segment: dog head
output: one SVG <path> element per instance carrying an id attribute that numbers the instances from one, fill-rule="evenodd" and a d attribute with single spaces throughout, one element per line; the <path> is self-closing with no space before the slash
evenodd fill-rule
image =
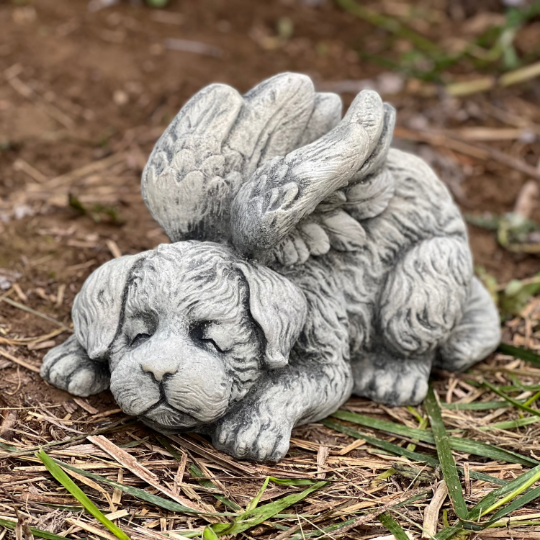
<path id="1" fill-rule="evenodd" d="M 117 402 L 126 413 L 137 416 L 160 431 L 186 430 L 213 423 L 249 392 L 265 371 L 285 367 L 289 354 L 303 327 L 306 315 L 306 302 L 303 293 L 289 280 L 267 268 L 241 260 L 225 247 L 207 242 L 180 242 L 159 246 L 156 250 L 111 261 L 94 272 L 85 283 L 74 304 L 73 315 L 76 338 L 93 361 L 108 361 L 111 374 L 111 390 Z"/>

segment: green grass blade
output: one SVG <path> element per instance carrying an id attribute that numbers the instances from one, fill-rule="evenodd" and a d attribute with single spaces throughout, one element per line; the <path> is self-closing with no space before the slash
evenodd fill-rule
<path id="1" fill-rule="evenodd" d="M 429 455 L 409 450 L 394 444 L 362 433 L 349 427 L 329 419 L 324 419 L 321 423 L 327 427 L 348 435 L 354 438 L 365 440 L 369 444 L 387 451 L 396 455 L 402 456 L 418 462 L 426 463 L 433 467 L 438 467 L 440 464 L 437 458 Z M 471 478 L 488 482 L 500 485 L 504 485 L 508 482 L 487 474 L 474 471 L 469 472 Z M 461 467 L 459 470 L 462 471 Z"/>
<path id="2" fill-rule="evenodd" d="M 385 450 L 393 454 L 408 458 L 415 461 L 426 463 L 432 467 L 436 467 L 439 466 L 439 462 L 435 457 L 409 450 L 389 442 L 365 434 L 357 431 L 349 427 L 330 419 L 324 419 L 321 423 L 327 427 L 348 435 L 354 438 L 364 440 L 371 445 Z"/>
<path id="3" fill-rule="evenodd" d="M 237 516 L 232 523 L 219 523 L 209 526 L 217 536 L 230 535 L 238 534 L 255 526 L 282 512 L 286 508 L 295 504 L 308 496 L 315 491 L 327 485 L 327 481 L 320 481 L 301 492 L 289 495 L 278 500 L 245 512 Z M 205 537 L 209 540 L 213 540 L 213 536 Z"/>
<path id="4" fill-rule="evenodd" d="M 527 412 L 536 416 L 540 417 L 540 411 L 536 410 L 512 398 L 501 391 L 498 388 L 487 381 L 484 381 L 483 384 L 485 386 L 516 407 Z"/>
<path id="5" fill-rule="evenodd" d="M 13 453 L 14 452 L 20 451 L 20 448 L 0 442 L 0 448 L 6 451 L 7 452 Z"/>
<path id="6" fill-rule="evenodd" d="M 518 428 L 526 426 L 535 423 L 540 422 L 540 417 L 533 416 L 533 417 L 522 418 L 515 420 L 505 421 L 487 425 L 488 426 L 481 426 L 475 429 L 483 431 L 498 430 L 505 430 Z"/>
<path id="7" fill-rule="evenodd" d="M 440 531 L 434 536 L 433 536 L 431 540 L 448 540 L 459 532 L 463 530 L 463 527 L 461 523 L 445 528 Z"/>
<path id="8" fill-rule="evenodd" d="M 197 481 L 200 485 L 206 488 L 211 489 L 218 489 L 217 487 L 211 480 L 207 479 L 201 469 L 200 469 L 194 464 L 187 466 L 190 473 Z M 242 511 L 241 507 L 226 497 L 222 495 L 216 493 L 212 493 L 212 496 L 223 503 L 224 506 L 227 507 L 235 512 Z"/>
<path id="9" fill-rule="evenodd" d="M 465 502 L 459 477 L 449 440 L 442 418 L 441 411 L 432 387 L 430 387 L 424 402 L 424 408 L 429 418 L 443 475 L 448 488 L 448 493 L 453 505 L 455 512 L 460 519 L 467 519 L 469 513 Z"/>
<path id="10" fill-rule="evenodd" d="M 493 410 L 503 408 L 507 408 L 511 405 L 504 401 L 488 401 L 490 402 L 466 403 L 441 403 L 441 407 L 444 409 L 453 410 Z"/>
<path id="11" fill-rule="evenodd" d="M 469 439 L 461 438 L 449 437 L 451 449 L 509 463 L 515 463 L 527 466 L 535 466 L 540 463 L 533 459 L 514 452 Z M 433 435 L 430 431 L 412 428 L 384 420 L 377 419 L 347 411 L 339 410 L 331 416 L 368 427 L 420 441 L 434 444 L 435 441 Z"/>
<path id="12" fill-rule="evenodd" d="M 294 478 L 282 479 L 274 477 L 269 477 L 271 482 L 281 485 L 293 486 L 308 485 L 312 485 L 318 482 L 317 480 L 307 479 L 300 479 Z"/>
<path id="13" fill-rule="evenodd" d="M 203 540 L 216 540 L 219 538 L 218 536 L 211 527 L 206 527 L 203 532 Z"/>
<path id="14" fill-rule="evenodd" d="M 117 488 L 130 495 L 153 504 L 159 507 L 175 512 L 199 515 L 200 514 L 207 515 L 226 516 L 237 515 L 229 513 L 203 513 L 197 512 L 192 509 L 170 500 L 151 494 L 144 490 L 135 487 L 127 486 L 91 472 L 84 470 L 78 468 L 60 461 L 54 460 L 61 467 L 110 486 Z"/>
<path id="15" fill-rule="evenodd" d="M 519 347 L 504 343 L 501 343 L 498 348 L 499 351 L 503 353 L 528 362 L 532 364 L 540 367 L 540 355 L 537 354 L 529 350 Z"/>
<path id="16" fill-rule="evenodd" d="M 255 509 L 259 503 L 260 500 L 267 487 L 270 480 L 270 477 L 266 477 L 265 481 L 264 482 L 256 496 L 250 501 L 246 507 L 246 512 L 248 512 Z"/>
<path id="17" fill-rule="evenodd" d="M 181 454 L 172 446 L 166 438 L 158 434 L 154 435 L 158 441 L 178 462 L 181 462 L 182 458 Z"/>
<path id="18" fill-rule="evenodd" d="M 469 521 L 477 521 L 482 515 L 486 513 L 488 508 L 492 507 L 498 499 L 506 496 L 514 492 L 537 475 L 540 473 L 540 464 L 538 466 L 524 473 L 508 483 L 504 486 L 493 491 L 487 495 L 482 499 L 470 510 L 468 518 Z"/>
<path id="19" fill-rule="evenodd" d="M 537 392 L 537 393 L 527 400 L 524 404 L 525 406 L 529 406 L 533 403 L 540 399 L 540 392 Z"/>
<path id="20" fill-rule="evenodd" d="M 108 519 L 102 513 L 64 471 L 58 464 L 54 461 L 41 449 L 36 455 L 43 463 L 52 476 L 70 492 L 82 505 L 85 509 L 99 521 L 117 537 L 121 540 L 131 540 L 121 529 Z"/>
<path id="21" fill-rule="evenodd" d="M 525 491 L 540 479 L 540 471 L 537 471 L 533 476 L 526 481 L 514 491 L 503 497 L 488 508 L 482 511 L 481 516 L 488 514 L 507 503 L 514 499 L 519 495 Z"/>
<path id="22" fill-rule="evenodd" d="M 386 512 L 379 515 L 378 519 L 382 524 L 385 527 L 393 534 L 396 540 L 409 540 L 409 538 L 405 532 L 402 528 L 392 517 L 389 513 Z"/>
<path id="23" fill-rule="evenodd" d="M 517 388 L 515 385 L 501 385 L 498 389 L 504 392 L 511 392 L 534 391 L 532 392 L 540 391 L 540 385 L 521 385 L 521 388 Z M 480 386 L 477 382 L 475 387 L 479 387 Z"/>
<path id="24" fill-rule="evenodd" d="M 49 540 L 66 540 L 66 537 L 61 536 L 45 531 L 33 527 L 29 527 L 29 528 L 33 535 L 42 538 Z M 14 530 L 18 524 L 9 520 L 0 519 L 0 526 L 4 527 L 7 529 Z"/>
<path id="25" fill-rule="evenodd" d="M 503 508 L 493 515 L 489 521 L 481 524 L 474 523 L 472 522 L 464 523 L 464 528 L 477 531 L 486 529 L 495 526 L 500 519 L 517 510 L 528 504 L 534 500 L 540 497 L 540 485 L 526 493 L 521 497 L 512 501 L 509 505 Z"/>
<path id="26" fill-rule="evenodd" d="M 521 520 L 514 522 L 515 525 L 522 526 L 538 526 L 540 525 L 540 521 L 536 520 Z M 507 527 L 509 523 L 505 520 L 501 520 L 490 525 L 489 528 L 502 527 Z M 532 529 L 535 531 L 538 529 Z"/>
<path id="27" fill-rule="evenodd" d="M 540 485 L 526 493 L 521 497 L 512 501 L 510 504 L 493 515 L 491 520 L 486 524 L 486 528 L 495 523 L 500 519 L 513 512 L 521 508 L 527 504 L 540 497 Z"/>
<path id="28" fill-rule="evenodd" d="M 338 531 L 338 536 L 326 535 L 329 538 L 339 538 L 339 528 L 340 529 L 356 521 L 357 515 L 351 519 L 343 522 L 333 524 L 315 531 L 305 532 L 292 536 L 290 540 L 302 540 L 302 538 L 323 536 L 326 532 Z M 433 493 L 431 489 L 426 489 L 426 490 L 390 507 L 389 510 L 391 510 L 411 504 L 423 498 Z M 370 513 L 376 515 L 376 509 Z M 285 527 L 284 530 L 288 530 Z"/>

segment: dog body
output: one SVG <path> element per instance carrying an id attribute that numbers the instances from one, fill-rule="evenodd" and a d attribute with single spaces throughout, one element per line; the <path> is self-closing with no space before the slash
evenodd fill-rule
<path id="1" fill-rule="evenodd" d="M 215 446 L 239 458 L 279 460 L 287 452 L 292 427 L 330 415 L 353 393 L 393 405 L 417 404 L 424 398 L 432 365 L 451 370 L 465 369 L 491 352 L 499 344 L 499 316 L 486 290 L 474 277 L 465 224 L 445 187 L 422 160 L 389 148 L 394 112 L 373 93 L 360 94 L 343 120 L 335 97 L 316 94 L 303 76 L 285 74 L 265 82 L 242 98 L 228 87 L 216 86 L 204 90 L 185 107 L 156 146 L 143 177 L 143 192 L 147 205 L 175 243 L 137 255 L 122 257 L 103 265 L 87 279 L 73 306 L 74 336 L 44 357 L 43 378 L 77 395 L 90 395 L 109 387 L 122 409 L 162 432 L 194 430 L 211 436 Z"/>
<path id="2" fill-rule="evenodd" d="M 466 369 L 493 351 L 500 341 L 499 319 L 497 311 L 488 293 L 474 276 L 465 223 L 446 188 L 426 164 L 420 159 L 396 150 L 389 150 L 388 167 L 394 178 L 394 192 L 385 209 L 376 216 L 359 221 L 364 231 L 362 248 L 351 252 L 332 249 L 325 256 L 310 259 L 302 269 L 290 270 L 278 265 L 279 270 L 296 283 L 311 298 L 323 299 L 317 307 L 309 306 L 307 311 L 315 318 L 314 327 L 321 329 L 329 311 L 347 315 L 331 328 L 335 336 L 344 335 L 340 325 L 346 324 L 347 354 L 351 361 L 354 382 L 353 393 L 392 405 L 419 404 L 425 397 L 430 370 L 433 365 L 451 371 Z M 329 331 L 321 332 L 315 346 L 322 350 Z"/>

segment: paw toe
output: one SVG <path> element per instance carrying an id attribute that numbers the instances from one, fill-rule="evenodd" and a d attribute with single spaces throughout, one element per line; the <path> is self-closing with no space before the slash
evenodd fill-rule
<path id="1" fill-rule="evenodd" d="M 74 395 L 82 397 L 86 397 L 100 392 L 106 389 L 106 384 L 103 384 L 96 372 L 90 369 L 83 368 L 73 374 L 69 381 L 67 390 Z"/>
<path id="2" fill-rule="evenodd" d="M 267 460 L 277 462 L 285 457 L 289 449 L 290 443 L 288 438 L 281 438 L 276 446 L 268 457 Z"/>

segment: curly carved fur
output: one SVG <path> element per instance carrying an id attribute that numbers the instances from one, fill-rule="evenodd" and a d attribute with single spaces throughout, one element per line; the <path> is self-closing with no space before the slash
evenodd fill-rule
<path id="1" fill-rule="evenodd" d="M 395 114 L 374 92 L 360 93 L 341 123 L 339 97 L 315 93 L 307 77 L 285 73 L 261 84 L 243 97 L 227 86 L 213 85 L 194 97 L 184 108 L 156 146 L 143 176 L 143 193 L 150 210 L 176 243 L 107 263 L 88 278 L 72 307 L 76 335 L 44 357 L 43 378 L 77 395 L 90 395 L 109 387 L 122 409 L 161 431 L 195 430 L 210 435 L 215 446 L 241 458 L 278 460 L 287 452 L 292 427 L 330 415 L 353 393 L 394 405 L 418 403 L 424 398 L 432 365 L 451 370 L 465 369 L 491 352 L 499 342 L 499 317 L 487 292 L 474 276 L 465 225 L 448 192 L 425 163 L 413 156 L 389 148 Z"/>

